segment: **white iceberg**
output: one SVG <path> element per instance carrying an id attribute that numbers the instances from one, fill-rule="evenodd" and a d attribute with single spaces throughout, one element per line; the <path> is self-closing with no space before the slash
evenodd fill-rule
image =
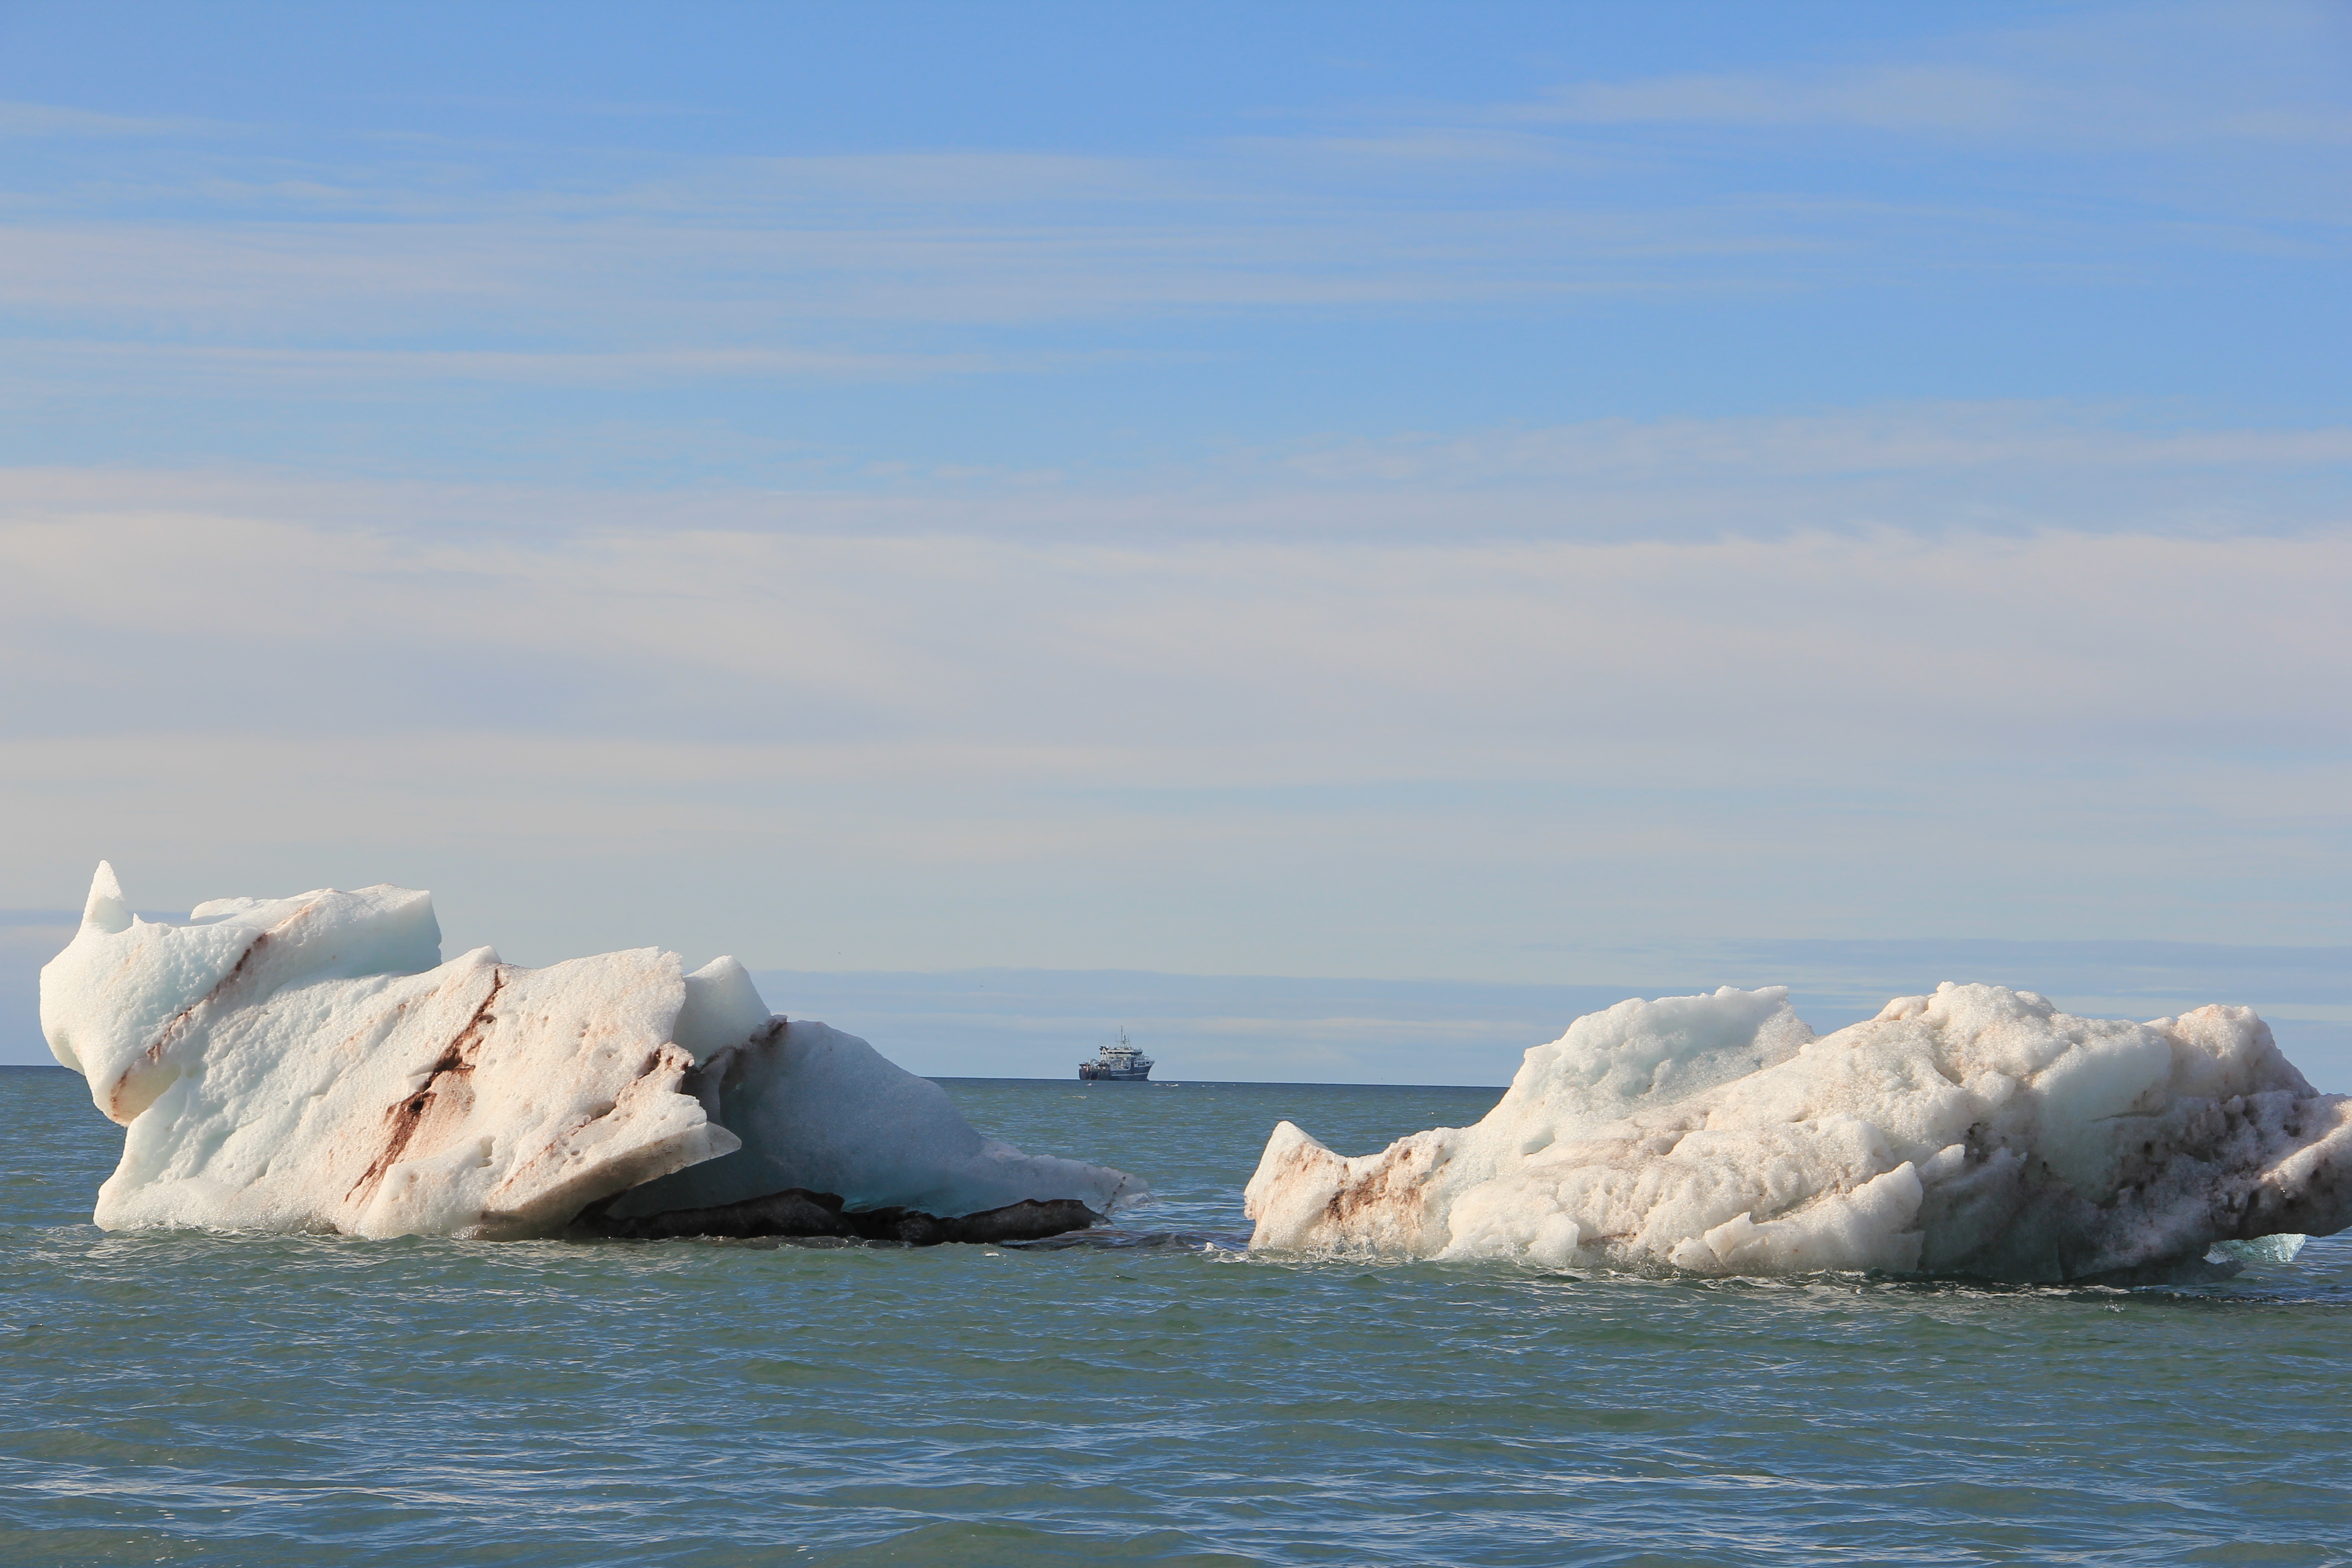
<path id="1" fill-rule="evenodd" d="M 1255 1247 L 1408 1258 L 1500 1258 L 1553 1268 L 1576 1264 L 1747 1275 L 1853 1270 L 1960 1274 L 2025 1282 L 2076 1279 L 2201 1257 L 2218 1244 L 2340 1230 L 2352 1224 L 2352 1099 L 2315 1093 L 2250 1008 L 2213 1006 L 2145 1024 L 2069 1016 L 2032 992 L 1946 983 L 1932 995 L 1896 998 L 1876 1018 L 1818 1039 L 1788 1005 L 1785 987 L 1626 1003 L 1577 1020 L 1559 1041 L 1530 1049 L 1505 1098 L 1476 1126 L 1416 1132 L 1378 1153 L 1346 1159 L 1286 1121 L 1276 1126 L 1244 1196 Z"/>
<path id="2" fill-rule="evenodd" d="M 128 1129 L 121 1164 L 100 1191 L 94 1219 L 103 1228 L 181 1226 L 504 1238 L 553 1235 L 582 1222 L 612 1235 L 806 1234 L 937 1239 L 1007 1239 L 1086 1226 L 1141 1188 L 1123 1173 L 1067 1160 L 1031 1157 L 973 1131 L 937 1085 L 899 1069 L 857 1038 L 811 1022 L 772 1017 L 740 963 L 725 957 L 688 975 L 677 954 L 648 948 L 523 969 L 482 947 L 443 964 L 429 894 L 390 887 L 201 904 L 183 924 L 132 916 L 110 865 L 100 864 L 75 940 L 41 972 L 41 1024 L 57 1059 L 86 1076 L 98 1108 Z"/>

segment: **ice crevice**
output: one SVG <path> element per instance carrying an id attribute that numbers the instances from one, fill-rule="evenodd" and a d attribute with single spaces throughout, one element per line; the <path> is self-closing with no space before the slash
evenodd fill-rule
<path id="1" fill-rule="evenodd" d="M 2032 991 L 1947 983 L 1931 994 L 1895 998 L 1875 1018 L 1817 1039 L 1789 1005 L 1785 987 L 1626 1002 L 1575 1021 L 1559 1040 L 1530 1049 L 1503 1100 L 1477 1125 L 1417 1132 L 1372 1155 L 1341 1157 L 1286 1121 L 1275 1129 L 1244 1197 L 1255 1248 L 1404 1258 L 1493 1258 L 1548 1268 L 1623 1267 L 1743 1276 L 1864 1269 L 2048 1282 L 2094 1279 L 2207 1255 L 2291 1258 L 2297 1238 L 2352 1226 L 2352 1099 L 2315 1092 L 2251 1008 L 2214 1005 L 2147 1023 L 2074 1017 Z"/>
<path id="2" fill-rule="evenodd" d="M 688 973 L 678 954 L 649 947 L 526 969 L 482 947 L 444 963 L 429 893 L 388 886 L 203 903 L 182 923 L 132 916 L 110 865 L 100 863 L 75 939 L 41 973 L 42 1028 L 58 1062 L 83 1074 L 98 1108 L 126 1129 L 121 1162 L 100 1189 L 93 1219 L 105 1229 L 174 1226 L 504 1239 L 589 1231 L 607 1236 L 800 1235 L 911 1241 L 1014 1240 L 1088 1226 L 1144 1190 L 1125 1173 L 1073 1160 L 1029 1156 L 970 1127 L 938 1085 L 897 1068 L 864 1041 L 818 1023 L 772 1016 L 740 963 L 725 957 Z"/>

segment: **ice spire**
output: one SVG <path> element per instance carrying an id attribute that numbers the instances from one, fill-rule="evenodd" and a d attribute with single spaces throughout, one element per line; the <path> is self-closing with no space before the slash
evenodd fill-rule
<path id="1" fill-rule="evenodd" d="M 97 868 L 82 916 L 82 924 L 110 934 L 118 933 L 129 929 L 131 920 L 119 880 L 110 862 L 101 859 Z"/>

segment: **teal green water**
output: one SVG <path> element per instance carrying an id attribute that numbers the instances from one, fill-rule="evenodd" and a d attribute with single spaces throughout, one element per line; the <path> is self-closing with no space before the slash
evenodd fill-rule
<path id="1" fill-rule="evenodd" d="M 1483 1113 L 1495 1090 L 950 1081 L 971 1119 L 1031 1150 L 1107 1159 L 1150 1176 L 1168 1201 L 1081 1245 L 922 1249 L 733 1243 L 476 1244 L 98 1233 L 86 1215 L 121 1139 L 67 1073 L 0 1071 L 0 1562 L 19 1564 L 637 1564 L 2182 1563 L 2313 1563 L 2352 1562 L 2352 1244 L 2315 1241 L 2298 1260 L 2194 1288 L 2013 1291 L 1853 1279 L 1732 1282 L 1535 1275 L 1496 1267 L 1275 1261 L 1244 1256 L 1237 1193 L 1272 1122 L 1286 1115 L 1349 1152 Z"/>

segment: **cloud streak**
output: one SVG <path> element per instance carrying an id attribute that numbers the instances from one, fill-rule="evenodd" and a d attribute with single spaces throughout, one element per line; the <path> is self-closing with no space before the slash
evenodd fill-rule
<path id="1" fill-rule="evenodd" d="M 1915 404 L 1725 419 L 1603 420 L 1448 433 L 1325 437 L 1230 450 L 1197 463 L 1097 456 L 1067 470 L 926 459 L 914 442 L 877 453 L 718 431 L 612 430 L 604 439 L 692 453 L 698 468 L 688 483 L 596 487 L 331 479 L 286 470 L 2 469 L 6 510 L 25 521 L 219 507 L 246 517 L 302 523 L 330 516 L 401 534 L 644 529 L 654 515 L 674 531 L 906 538 L 947 534 L 1048 543 L 1286 542 L 1663 542 L 1884 532 L 1912 536 L 2127 532 L 2148 536 L 2287 536 L 2335 530 L 2352 519 L 2352 426 L 2189 424 L 2176 409 L 2042 402 Z M 566 377 L 572 385 L 709 373 L 698 359 L 676 366 L 659 355 L 569 359 L 418 353 L 394 376 L 369 355 L 355 356 L 385 403 L 469 379 Z M 301 371 L 331 383 L 343 357 L 164 348 L 133 351 L 179 363 L 184 392 Z M 1052 374 L 1055 361 L 948 360 L 923 365 L 822 363 L 825 376 Z M 801 358 L 743 350 L 730 366 L 751 385 L 809 374 Z M 747 465 L 763 469 L 768 484 L 728 482 Z"/>
<path id="2" fill-rule="evenodd" d="M 233 128 L 200 119 L 128 116 L 40 102 L 0 101 L 0 137 L 53 140 L 181 137 L 223 133 Z"/>
<path id="3" fill-rule="evenodd" d="M 2352 592 L 2352 532 L 2257 538 L 1807 532 L 1701 541 L 1089 544 L 957 533 L 946 501 L 933 528 L 881 538 L 678 527 L 651 500 L 635 522 L 508 531 L 406 531 L 173 509 L 20 515 L 0 536 L 0 640 L 15 720 L 0 751 L 7 811 L 45 826 L 0 903 L 48 905 L 101 853 L 156 867 L 159 903 L 252 882 L 435 879 L 493 886 L 506 941 L 542 953 L 623 940 L 629 910 L 595 910 L 599 876 L 693 914 L 697 941 L 802 967 L 1022 962 L 1308 973 L 1449 973 L 1539 978 L 1528 933 L 1586 943 L 1612 931 L 1932 929 L 2054 934 L 2127 907 L 2143 935 L 2301 941 L 2344 928 L 2352 738 L 2335 697 L 2352 679 L 2336 611 Z"/>
<path id="4" fill-rule="evenodd" d="M 2051 149 L 2179 148 L 2199 142 L 2241 141 L 2325 149 L 2352 145 L 2352 114 L 2325 61 L 2343 47 L 2340 22 L 2317 5 L 2289 3 L 2235 5 L 2179 5 L 2100 11 L 2030 26 L 1973 31 L 1935 40 L 1922 58 L 1563 83 L 1538 101 L 1505 111 L 1511 121 L 1582 125 L 1870 132 Z"/>

